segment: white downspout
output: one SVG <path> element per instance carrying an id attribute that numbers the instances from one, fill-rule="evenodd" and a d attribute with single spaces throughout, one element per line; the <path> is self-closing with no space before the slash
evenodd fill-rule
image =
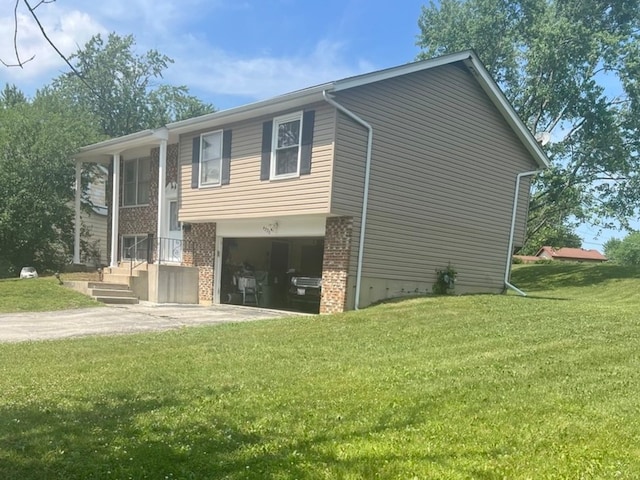
<path id="1" fill-rule="evenodd" d="M 364 246 L 369 194 L 370 171 L 372 152 L 373 129 L 371 125 L 327 95 L 327 90 L 322 90 L 323 98 L 331 105 L 358 123 L 365 127 L 368 131 L 368 136 L 366 156 L 365 171 L 364 187 L 361 220 L 359 245 L 357 265 L 355 299 L 355 310 L 359 309 L 363 260 Z"/>
<path id="2" fill-rule="evenodd" d="M 119 233 L 118 229 L 119 221 L 119 201 L 120 179 L 120 154 L 114 154 L 113 157 L 112 192 L 112 200 L 111 204 L 112 214 L 111 239 L 111 250 L 110 267 L 118 267 L 118 241 Z"/>
<path id="3" fill-rule="evenodd" d="M 73 263 L 77 265 L 80 264 L 80 250 L 81 216 L 81 197 L 82 189 L 81 180 L 82 162 L 76 161 L 75 164 L 75 211 L 74 234 L 74 244 Z"/>
<path id="4" fill-rule="evenodd" d="M 507 260 L 504 279 L 504 283 L 507 288 L 510 288 L 522 296 L 527 296 L 527 294 L 510 283 L 510 279 L 512 259 L 512 252 L 514 240 L 515 230 L 520 184 L 522 178 L 535 175 L 541 171 L 537 170 L 535 171 L 530 171 L 521 173 L 516 176 L 516 182 L 513 205 L 510 233 L 507 254 Z"/>

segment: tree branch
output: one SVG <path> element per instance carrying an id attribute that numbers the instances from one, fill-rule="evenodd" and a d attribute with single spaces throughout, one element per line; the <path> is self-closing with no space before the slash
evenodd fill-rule
<path id="1" fill-rule="evenodd" d="M 4 60 L 0 59 L 0 62 L 6 67 L 18 67 L 22 68 L 25 63 L 27 63 L 35 58 L 35 55 L 24 61 L 21 60 L 17 44 L 18 26 L 18 15 L 17 13 L 19 5 L 20 0 L 15 0 L 14 9 L 14 29 L 13 42 L 14 50 L 17 62 L 16 64 L 6 63 Z"/>

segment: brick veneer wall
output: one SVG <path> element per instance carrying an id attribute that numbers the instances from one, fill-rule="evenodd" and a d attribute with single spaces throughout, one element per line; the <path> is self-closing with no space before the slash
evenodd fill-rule
<path id="1" fill-rule="evenodd" d="M 326 221 L 324 246 L 322 295 L 320 306 L 320 314 L 326 314 L 343 312 L 346 308 L 348 271 L 352 240 L 353 222 L 353 217 L 329 217 Z"/>
<path id="2" fill-rule="evenodd" d="M 216 231 L 216 223 L 196 223 L 190 225 L 190 229 L 184 231 L 185 249 L 183 253 L 183 264 L 198 267 L 199 277 L 199 303 L 204 304 L 211 304 L 213 301 L 213 291 Z"/>
<path id="3" fill-rule="evenodd" d="M 149 204 L 144 206 L 126 207 L 122 206 L 123 199 L 122 195 L 124 178 L 124 157 L 120 162 L 120 198 L 119 225 L 119 238 L 123 235 L 142 234 L 152 233 L 156 236 L 157 228 L 158 194 L 159 164 L 159 146 L 150 150 L 151 161 L 150 168 Z M 178 144 L 167 145 L 167 155 L 166 178 L 167 182 L 178 182 Z M 107 200 L 109 207 L 107 235 L 109 258 L 111 250 L 111 222 L 112 214 L 111 210 L 112 188 L 111 181 L 112 171 L 110 167 L 109 180 L 107 187 Z"/>

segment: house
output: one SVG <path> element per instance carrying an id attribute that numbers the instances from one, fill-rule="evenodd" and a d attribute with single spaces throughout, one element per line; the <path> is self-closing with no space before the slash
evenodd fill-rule
<path id="1" fill-rule="evenodd" d="M 246 292 L 254 293 L 243 274 L 255 275 L 265 306 L 280 306 L 287 296 L 312 291 L 322 279 L 319 312 L 328 313 L 363 307 L 387 298 L 430 292 L 438 271 L 452 264 L 458 273 L 455 292 L 500 292 L 509 286 L 511 252 L 524 238 L 531 175 L 548 166 L 546 156 L 473 52 L 467 51 L 322 84 L 259 102 L 174 123 L 84 147 L 75 158 L 79 170 L 86 161 L 111 166 L 111 184 L 119 186 L 111 194 L 109 250 L 112 269 L 131 259 L 151 260 L 151 264 L 191 272 L 173 282 L 197 291 L 195 302 L 208 303 L 247 301 Z M 298 285 L 291 285 L 291 276 L 298 276 Z"/>
<path id="2" fill-rule="evenodd" d="M 540 259 L 548 259 L 558 261 L 600 263 L 607 261 L 607 258 L 598 251 L 594 249 L 571 248 L 565 247 L 557 249 L 550 246 L 544 246 L 535 255 Z"/>

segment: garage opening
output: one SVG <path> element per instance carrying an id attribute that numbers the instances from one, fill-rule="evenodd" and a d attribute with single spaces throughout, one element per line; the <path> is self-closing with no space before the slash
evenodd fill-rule
<path id="1" fill-rule="evenodd" d="M 284 238 L 224 238 L 222 242 L 222 258 L 220 288 L 220 302 L 235 304 L 318 313 L 320 304 L 324 242 L 324 237 L 288 237 Z"/>

